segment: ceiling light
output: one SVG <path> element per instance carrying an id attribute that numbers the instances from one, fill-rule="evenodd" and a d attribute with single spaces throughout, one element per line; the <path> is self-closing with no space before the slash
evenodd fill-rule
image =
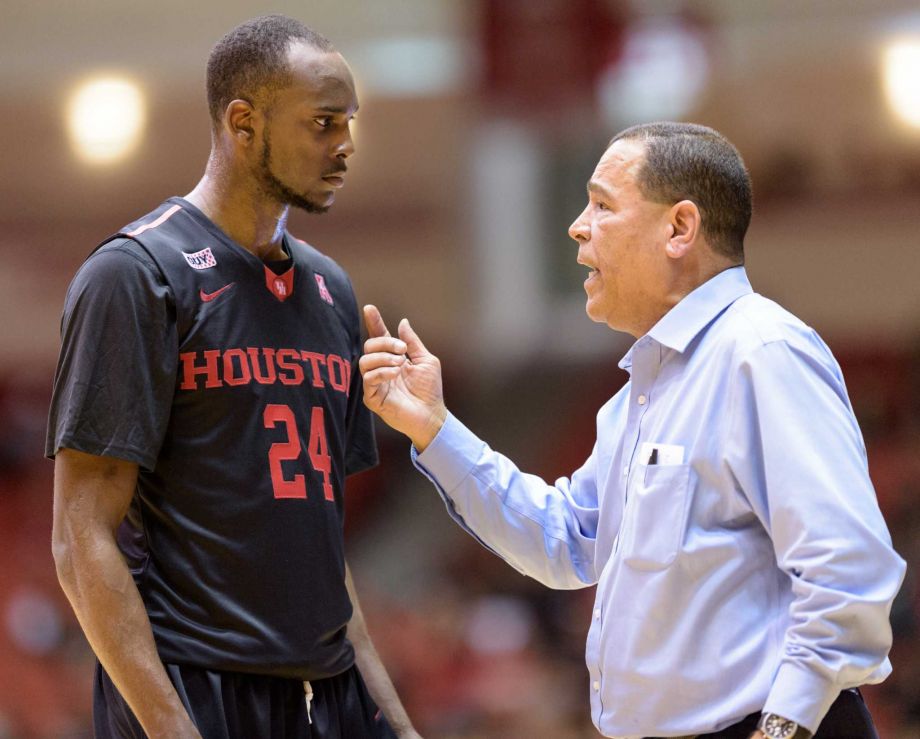
<path id="1" fill-rule="evenodd" d="M 920 128 L 920 38 L 895 41 L 888 44 L 883 52 L 883 68 L 884 88 L 888 102 L 892 110 L 899 119 L 911 126 Z"/>
<path id="2" fill-rule="evenodd" d="M 146 108 L 143 94 L 136 84 L 126 79 L 117 77 L 97 77 L 87 81 L 78 87 L 70 98 L 67 114 L 69 134 L 75 151 L 80 158 L 87 162 L 97 164 L 113 163 L 127 157 L 137 146 L 142 135 L 146 117 Z"/>

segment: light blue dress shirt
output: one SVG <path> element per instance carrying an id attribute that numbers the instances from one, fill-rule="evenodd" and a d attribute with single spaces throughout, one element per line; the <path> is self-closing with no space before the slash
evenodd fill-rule
<path id="1" fill-rule="evenodd" d="M 620 364 L 631 379 L 597 414 L 597 440 L 589 459 L 572 476 L 548 485 L 491 449 L 451 415 L 415 464 L 436 484 L 454 520 L 518 570 L 553 588 L 598 587 L 586 648 L 592 718 L 603 735 L 618 737 L 668 736 L 714 732 L 762 709 L 792 719 L 814 731 L 841 689 L 881 681 L 891 672 L 889 609 L 904 577 L 905 563 L 894 551 L 868 475 L 865 447 L 836 360 L 815 332 L 775 303 L 753 292 L 742 266 L 721 273 L 689 294 L 632 347 Z"/>

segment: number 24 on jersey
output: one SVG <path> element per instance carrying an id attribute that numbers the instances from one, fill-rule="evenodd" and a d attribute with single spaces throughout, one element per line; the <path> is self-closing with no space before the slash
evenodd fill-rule
<path id="1" fill-rule="evenodd" d="M 283 478 L 282 461 L 291 461 L 299 459 L 302 449 L 295 416 L 292 409 L 286 404 L 268 404 L 264 410 L 263 421 L 265 428 L 275 428 L 280 425 L 284 425 L 287 435 L 287 441 L 273 443 L 269 450 L 269 465 L 275 498 L 307 499 L 307 492 L 304 474 L 295 474 L 291 480 Z M 334 501 L 334 495 L 330 478 L 332 469 L 325 429 L 324 410 L 321 406 L 312 407 L 309 438 L 307 452 L 313 469 L 323 475 L 323 494 L 327 501 Z"/>

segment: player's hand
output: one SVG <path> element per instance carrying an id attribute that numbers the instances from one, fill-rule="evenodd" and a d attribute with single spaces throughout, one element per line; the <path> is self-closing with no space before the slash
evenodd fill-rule
<path id="1" fill-rule="evenodd" d="M 399 322 L 397 338 L 391 336 L 378 309 L 372 305 L 364 306 L 364 315 L 369 337 L 365 344 L 365 353 L 358 362 L 364 383 L 364 403 L 390 426 L 408 436 L 419 451 L 424 450 L 437 434 L 448 414 L 443 399 L 440 361 L 427 350 L 406 319 Z"/>

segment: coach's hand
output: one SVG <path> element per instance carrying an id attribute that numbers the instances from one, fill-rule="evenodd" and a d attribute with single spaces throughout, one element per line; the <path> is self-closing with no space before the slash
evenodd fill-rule
<path id="1" fill-rule="evenodd" d="M 358 362 L 364 383 L 364 403 L 390 426 L 408 436 L 419 451 L 424 450 L 437 434 L 446 419 L 447 411 L 443 401 L 440 361 L 427 350 L 406 319 L 401 320 L 398 327 L 398 339 L 391 336 L 378 309 L 372 305 L 363 307 L 369 338 L 365 343 L 365 353 Z"/>

